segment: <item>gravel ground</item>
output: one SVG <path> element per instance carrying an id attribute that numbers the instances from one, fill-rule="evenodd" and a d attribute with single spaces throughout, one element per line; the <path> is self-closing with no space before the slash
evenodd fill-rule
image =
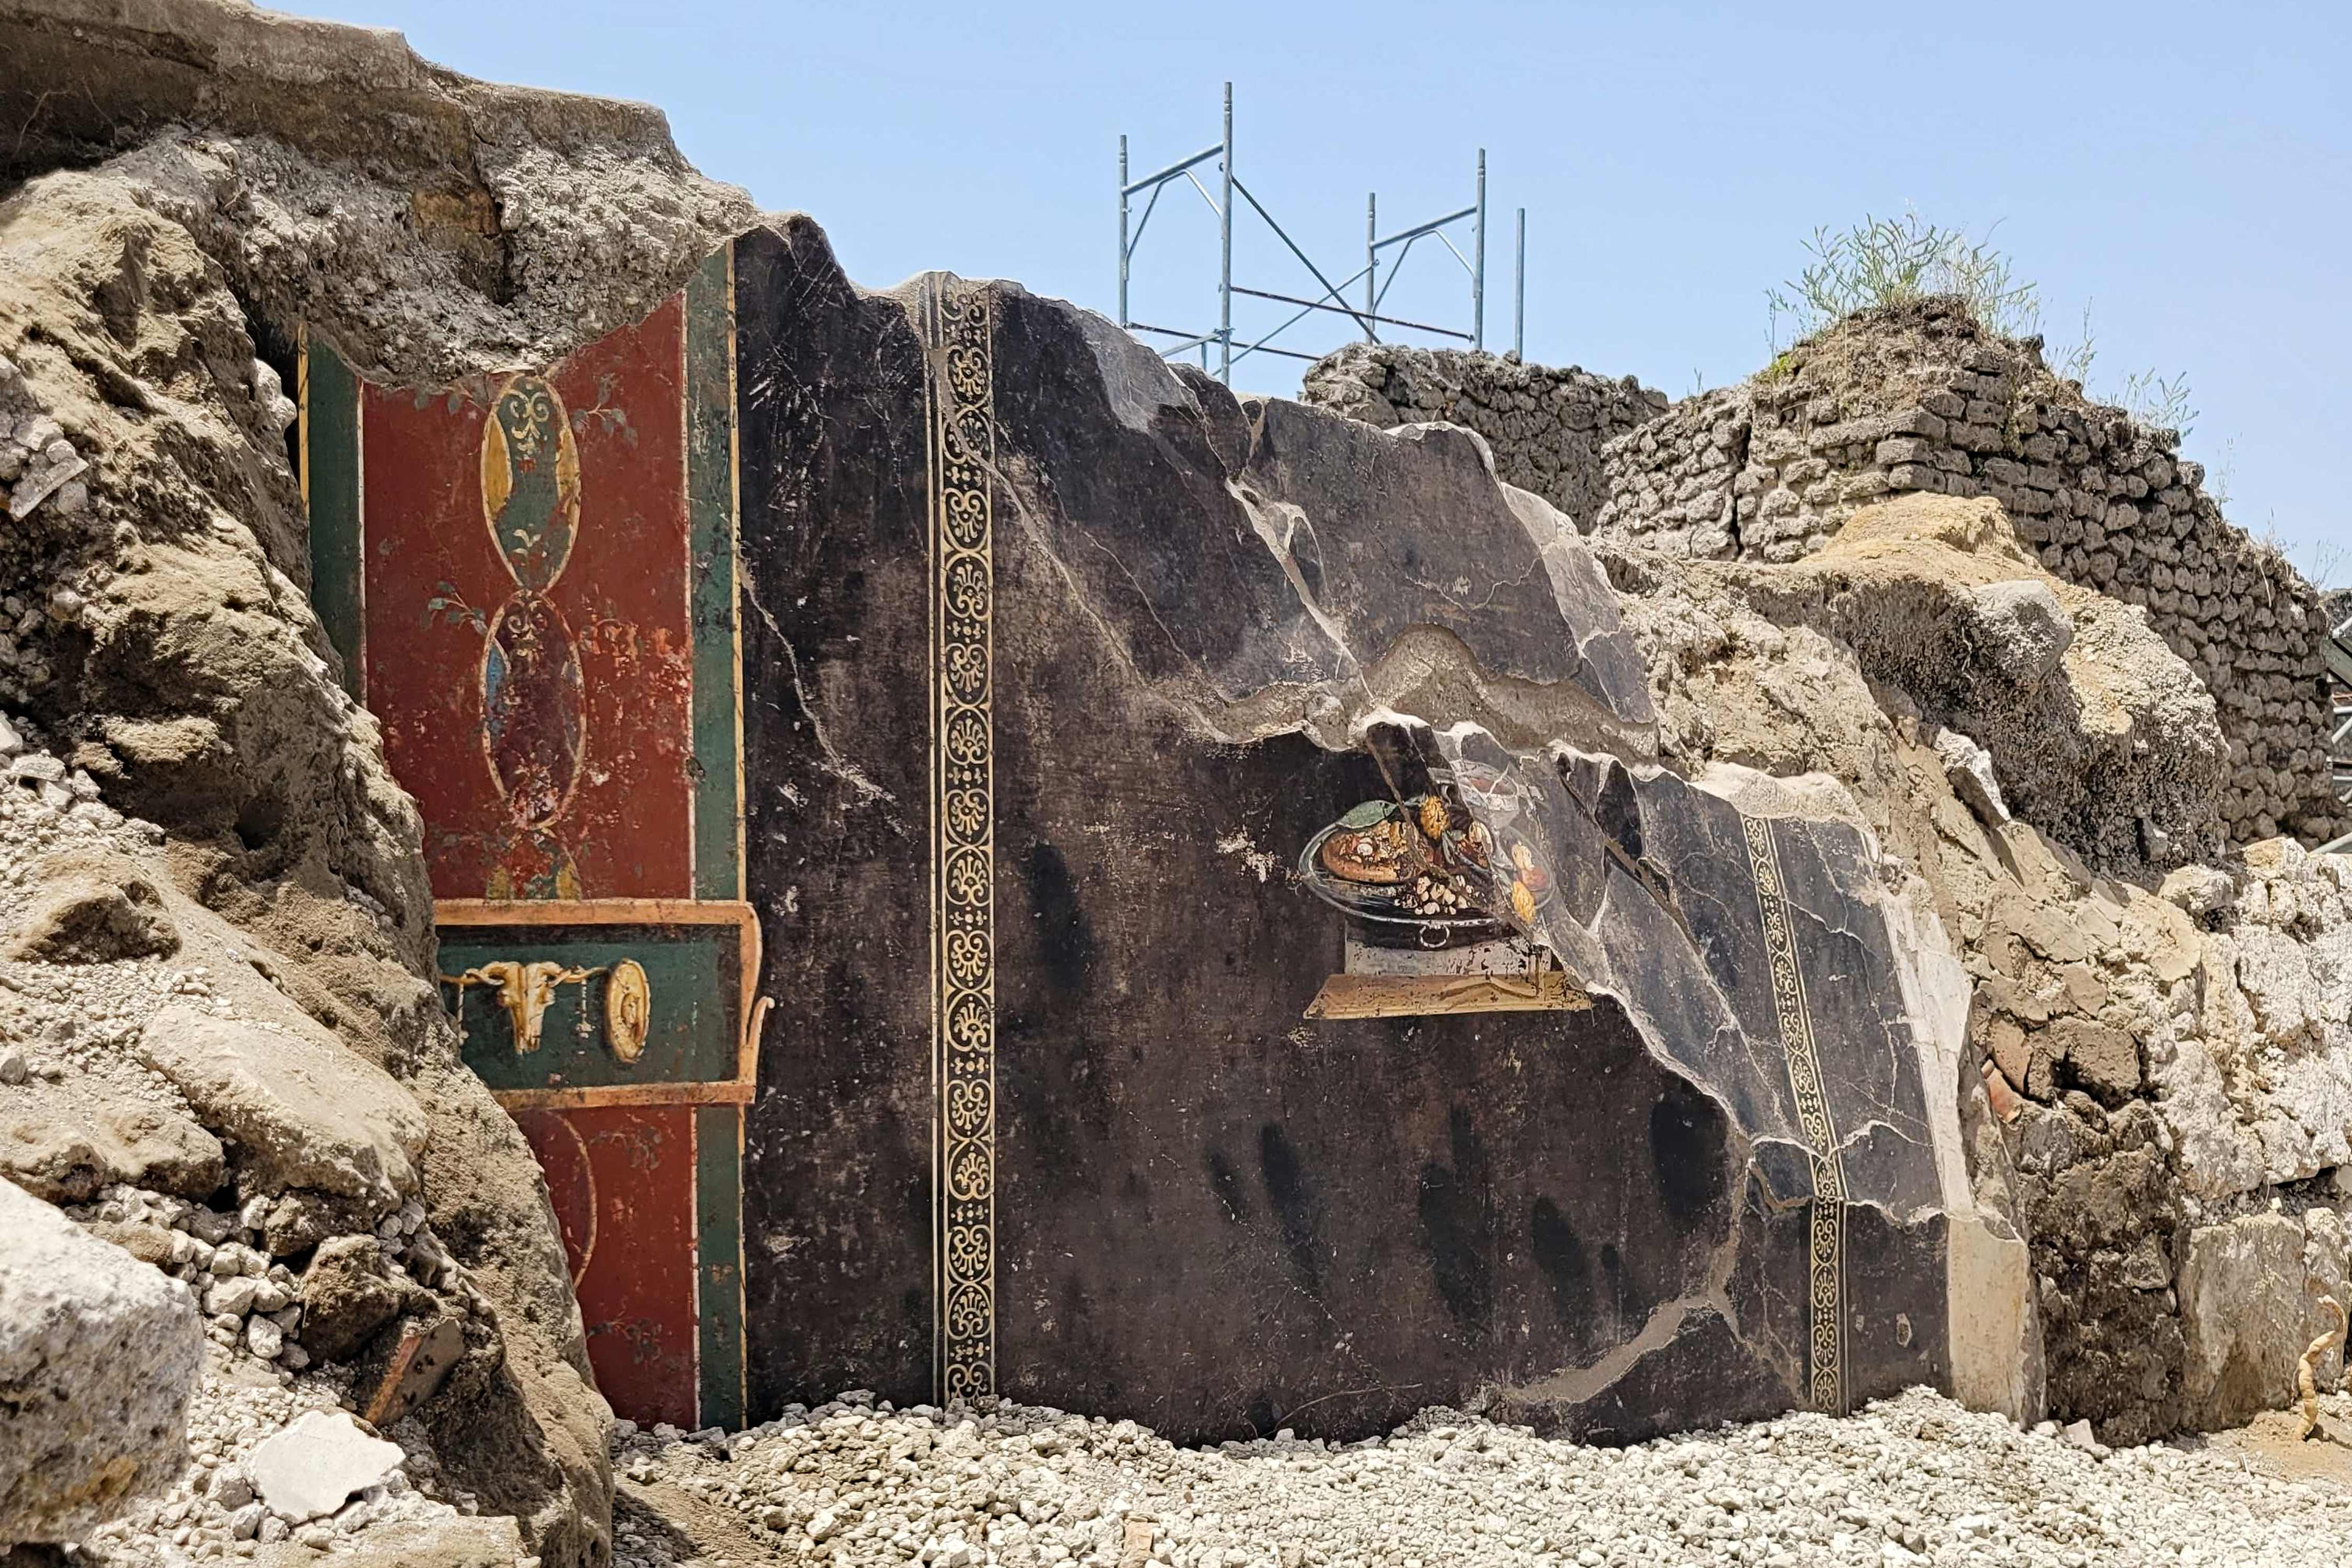
<path id="1" fill-rule="evenodd" d="M 309 1411 L 338 1409 L 337 1388 L 315 1377 L 299 1379 L 245 1352 L 207 1346 L 205 1367 L 188 1411 L 191 1464 L 165 1496 L 146 1500 L 94 1533 L 74 1562 L 106 1568 L 176 1568 L 205 1561 L 285 1560 L 287 1552 L 270 1551 L 279 1542 L 299 1546 L 310 1560 L 358 1544 L 387 1547 L 414 1541 L 430 1525 L 475 1511 L 472 1496 L 440 1484 L 437 1460 L 415 1421 L 401 1423 L 387 1433 L 409 1456 L 381 1487 L 369 1489 L 330 1515 L 303 1522 L 278 1517 L 258 1498 L 246 1474 L 245 1463 L 257 1447 Z"/>
<path id="2" fill-rule="evenodd" d="M 2334 1479 L 2286 1479 L 2241 1447 L 2199 1440 L 2118 1451 L 2079 1447 L 2052 1426 L 2024 1430 L 1921 1389 L 1842 1420 L 1808 1414 L 1615 1449 L 1558 1442 L 1445 1411 L 1426 1412 L 1390 1436 L 1346 1446 L 1278 1438 L 1212 1449 L 1178 1449 L 1139 1426 L 1005 1405 L 988 1415 L 892 1408 L 862 1394 L 732 1436 L 624 1430 L 614 1454 L 625 1500 L 615 1553 L 621 1568 L 726 1563 L 929 1563 L 938 1568 L 1061 1563 L 1146 1568 L 1436 1568 L 1440 1564 L 2101 1564 L 2340 1565 L 2352 1559 L 2352 1492 Z M 2336 1434 L 2352 1430 L 2352 1396 L 2325 1402 Z"/>

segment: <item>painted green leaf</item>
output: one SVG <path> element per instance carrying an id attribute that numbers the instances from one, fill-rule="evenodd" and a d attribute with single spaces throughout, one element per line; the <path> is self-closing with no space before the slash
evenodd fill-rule
<path id="1" fill-rule="evenodd" d="M 1363 803 L 1349 811 L 1339 819 L 1339 825 L 1348 829 L 1360 831 L 1372 826 L 1387 819 L 1394 814 L 1394 803 L 1376 800 Z"/>

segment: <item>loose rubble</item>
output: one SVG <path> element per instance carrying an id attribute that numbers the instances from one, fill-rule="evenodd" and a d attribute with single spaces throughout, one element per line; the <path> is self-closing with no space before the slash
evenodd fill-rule
<path id="1" fill-rule="evenodd" d="M 363 1545 L 406 1546 L 437 1527 L 473 1514 L 478 1503 L 472 1495 L 446 1485 L 436 1452 L 414 1419 L 394 1425 L 388 1443 L 370 1436 L 337 1407 L 332 1384 L 298 1380 L 230 1348 L 210 1347 L 189 1415 L 189 1461 L 169 1490 L 94 1532 L 85 1543 L 81 1561 L 111 1568 L 173 1568 L 197 1562 L 253 1558 L 261 1550 L 289 1542 L 322 1551 Z M 355 1448 L 369 1459 L 356 1469 L 337 1466 L 337 1455 Z M 332 1446 L 319 1441 L 320 1432 L 347 1435 Z"/>
<path id="2" fill-rule="evenodd" d="M 1388 1437 L 1340 1446 L 1276 1435 L 1206 1449 L 1177 1449 L 1139 1426 L 1006 1404 L 990 1414 L 892 1406 L 861 1392 L 739 1435 L 623 1432 L 614 1447 L 615 1471 L 648 1499 L 676 1489 L 732 1514 L 773 1542 L 777 1560 L 954 1568 L 1060 1563 L 1129 1568 L 1434 1568 L 1438 1563 L 1552 1564 L 2031 1564 L 2063 1568 L 2147 1563 L 2313 1568 L 2343 1561 L 2347 1492 L 2330 1481 L 2277 1479 L 2231 1452 L 2165 1445 L 2116 1451 L 2046 1422 L 2028 1430 L 1918 1388 L 1844 1419 L 1809 1413 L 1622 1448 L 1583 1447 L 1444 1410 L 1428 1410 Z M 659 1568 L 675 1562 L 672 1539 L 623 1521 L 615 1543 L 620 1568 Z M 2322 1400 L 2336 1431 L 2352 1416 L 2352 1397 Z"/>
<path id="3" fill-rule="evenodd" d="M 65 121 L 28 105 L 5 201 L 0 299 L 0 1173 L 199 1291 L 211 1343 L 234 1364 L 341 1380 L 337 1399 L 383 1425 L 415 1406 L 446 1462 L 554 1568 L 601 1562 L 607 1498 L 602 1402 L 590 1382 L 578 1312 L 528 1146 L 459 1057 L 431 976 L 432 914 L 415 807 L 385 771 L 376 723 L 352 695 L 305 595 L 306 518 L 288 443 L 301 333 L 323 332 L 371 364 L 463 361 L 494 338 L 498 363 L 567 347 L 586 294 L 562 247 L 628 233 L 634 259 L 596 286 L 624 318 L 659 294 L 743 208 L 685 172 L 653 114 L 551 98 L 457 102 L 468 83 L 415 62 L 394 37 L 199 0 L 165 0 L 131 28 L 39 4 L 1 7 L 1 99 L 35 75 L 78 83 Z M 485 263 L 465 278 L 443 240 L 491 204 L 477 175 L 487 162 L 544 194 L 562 183 L 625 198 L 556 201 L 520 248 L 476 234 Z M 341 1325 L 334 1357 L 310 1344 L 311 1254 L 339 1237 L 378 1249 L 386 1275 L 355 1294 L 321 1278 L 320 1333 Z M 488 119 L 520 133 L 493 155 L 465 128 Z M 159 69 L 179 83 L 175 111 L 152 116 Z M 378 110 L 428 136 L 386 139 Z M 446 181 L 430 166 L 453 151 L 465 172 Z"/>
<path id="4" fill-rule="evenodd" d="M 298 1033 L 298 1015 L 270 1016 L 273 961 L 146 872 L 162 831 L 75 794 L 77 779 L 29 723 L 1 727 L 0 932 L 11 933 L 0 970 L 0 1196 L 50 1218 L 183 1319 L 189 1345 L 176 1352 L 159 1325 L 113 1351 L 107 1363 L 147 1401 L 134 1413 L 96 1385 L 82 1388 L 73 1412 L 113 1410 L 100 1447 L 118 1469 L 89 1507 L 13 1527 L 27 1540 L 82 1535 L 93 1561 L 143 1565 L 244 1556 L 276 1542 L 405 1542 L 413 1531 L 462 1519 L 481 1547 L 473 1494 L 440 1481 L 441 1461 L 417 1416 L 465 1352 L 467 1330 L 495 1347 L 492 1311 L 433 1229 L 413 1166 L 425 1121 L 400 1085 L 362 1058 Z M 315 1433 L 326 1422 L 384 1460 L 327 1502 L 281 1500 L 242 1467 L 274 1439 L 298 1495 L 334 1453 Z M 488 1561 L 511 1562 L 523 1552 L 510 1521 L 488 1534 Z M 344 1407 L 379 1418 L 403 1447 L 394 1449 L 355 1426 Z M 0 1475 L 28 1427 L 0 1423 Z M 41 1464 L 53 1487 L 73 1458 L 50 1443 Z M 16 1311 L 16 1292 L 0 1289 L 0 1320 Z M 307 1419 L 311 1426 L 289 1445 L 285 1429 Z M 11 1510 L 31 1493 L 9 1487 Z"/>
<path id="5" fill-rule="evenodd" d="M 2226 763 L 2199 679 L 2124 606 L 2046 575 L 1989 501 L 1911 496 L 1855 515 L 1829 546 L 1790 565 L 1686 562 L 1602 545 L 1654 687 L 1663 760 L 1693 773 L 1721 761 L 1831 776 L 1885 848 L 1911 868 L 1972 983 L 1968 1030 L 1979 1081 L 1962 1096 L 1980 1206 L 2010 1215 L 2032 1248 L 2032 1339 L 2046 1352 L 2049 1412 L 2122 1444 L 2238 1423 L 2286 1397 L 2297 1355 L 2329 1322 L 2321 1299 L 2345 1290 L 2352 1113 L 2351 859 L 2265 840 L 2209 864 L 2161 865 L 2211 832 L 2211 803 L 2226 791 Z M 1973 509 L 1990 532 L 1962 562 L 1935 542 Z M 2029 639 L 2004 630 L 2029 618 L 2073 635 L 2040 637 L 2032 668 L 2009 668 Z M 1908 614 L 1873 624 L 1871 604 L 1906 605 Z M 2318 1367 L 2321 1387 L 2334 1386 L 2340 1357 Z"/>
<path id="6" fill-rule="evenodd" d="M 1615 540 L 1612 566 L 1658 681 L 1659 762 L 1764 766 L 1855 814 L 1918 872 L 1978 1005 L 1964 1083 L 1979 1192 L 2017 1220 L 2017 1311 L 2036 1358 L 2049 1346 L 2047 1393 L 2064 1425 L 2021 1427 L 1921 1392 L 1833 1421 L 1815 1415 L 1608 1451 L 1435 1410 L 1389 1438 L 1177 1449 L 1133 1424 L 1003 1407 L 901 1411 L 858 1394 L 733 1437 L 622 1426 L 613 1453 L 641 1510 L 624 1515 L 618 1559 L 665 1563 L 676 1542 L 641 1522 L 666 1489 L 722 1510 L 777 1559 L 981 1563 L 2302 1563 L 2341 1561 L 2341 1490 L 2189 1445 L 2108 1450 L 2286 1399 L 2324 1301 L 2352 1293 L 2352 863 L 2270 836 L 2326 836 L 2319 622 L 2305 585 L 2228 523 L 2170 432 L 2141 429 L 1937 305 L 1895 323 L 1920 363 L 1898 374 L 1851 322 L 1742 385 L 1670 405 L 1626 380 L 1419 350 L 1363 349 L 1318 367 L 1327 400 L 1381 424 L 1446 420 L 1473 427 L 1502 476 Z M 303 494 L 284 453 L 303 331 L 381 376 L 425 381 L 540 362 L 639 314 L 753 215 L 683 167 L 651 112 L 480 88 L 424 65 L 390 37 L 161 0 L 135 26 L 11 13 L 39 98 L 16 117 L 0 282 L 0 1198 L 13 1182 L 108 1244 L 116 1299 L 152 1315 L 134 1369 L 152 1387 L 79 1392 L 67 1425 L 152 1396 L 116 1422 L 106 1508 L 81 1560 L 140 1565 L 310 1552 L 403 1559 L 457 1542 L 468 1562 L 604 1562 L 605 1411 L 586 1376 L 580 1319 L 527 1149 L 457 1055 L 433 997 L 430 903 L 407 800 L 306 604 Z M 1906 601 L 1841 557 L 1856 509 L 1902 491 L 2000 503 L 2025 547 L 1993 579 Z M 2085 660 L 2172 685 L 2095 689 L 2113 762 L 2095 781 L 2024 700 Z M 29 1529 L 81 1531 L 97 1516 L 26 1502 L 17 1478 L 57 1480 L 64 1448 L 0 1423 L 0 1545 Z M 1967 632 L 1981 689 L 1930 689 L 1902 659 L 1918 626 Z M 16 1356 L 18 1278 L 0 1276 L 0 1409 L 57 1356 Z M 241 74 L 210 109 L 130 103 L 156 76 Z M 2041 1363 L 2020 1369 L 2015 1405 L 2039 1406 Z M 2341 1442 L 2352 1400 L 2314 1395 Z M 2324 1389 L 2342 1374 L 2341 1350 L 2314 1353 Z"/>

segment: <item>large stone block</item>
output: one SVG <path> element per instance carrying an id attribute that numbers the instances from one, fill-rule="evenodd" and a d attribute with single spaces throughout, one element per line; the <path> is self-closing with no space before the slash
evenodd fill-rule
<path id="1" fill-rule="evenodd" d="M 1997 1411 L 2022 1423 L 2040 1419 L 2043 1407 L 2040 1326 L 2034 1310 L 2034 1279 L 2026 1242 L 1996 1233 L 1980 1215 L 1955 1215 L 1950 1221 L 1949 1308 L 1953 1396 L 1971 1408 Z"/>
<path id="2" fill-rule="evenodd" d="M 121 1183 L 195 1199 L 208 1196 L 219 1186 L 225 1173 L 225 1153 L 218 1140 L 185 1116 L 163 1105 L 131 1100 L 99 1102 L 80 1088 L 33 1081 L 0 1091 L 0 1178 L 11 1179 L 38 1197 L 56 1203 L 86 1203 L 103 1186 Z"/>
<path id="3" fill-rule="evenodd" d="M 135 1498 L 165 1486 L 186 1462 L 186 1413 L 205 1343 L 195 1303 L 184 1286 L 87 1233 L 47 1204 L 0 1180 L 0 1542 L 73 1541 L 120 1512 Z"/>
<path id="4" fill-rule="evenodd" d="M 2210 1428 L 2242 1424 L 2261 1410 L 2285 1405 L 2293 1396 L 2295 1363 L 2308 1342 L 2304 1332 L 2311 1304 L 2305 1297 L 2305 1226 L 2284 1215 L 2263 1214 L 2192 1229 L 2178 1284 L 2188 1353 L 2184 1390 L 2186 1419 L 2195 1427 Z"/>
<path id="5" fill-rule="evenodd" d="M 414 1099 L 390 1076 L 335 1042 L 205 1013 L 178 1003 L 159 1013 L 146 1026 L 141 1048 L 146 1061 L 175 1086 L 207 1125 L 235 1143 L 241 1184 L 251 1194 L 307 1188 L 371 1202 L 386 1210 L 417 1191 L 415 1159 L 425 1142 L 426 1120 Z"/>

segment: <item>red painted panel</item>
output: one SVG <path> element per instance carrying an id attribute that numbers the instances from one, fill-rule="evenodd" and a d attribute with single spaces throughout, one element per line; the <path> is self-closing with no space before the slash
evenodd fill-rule
<path id="1" fill-rule="evenodd" d="M 691 1429 L 696 1422 L 695 1204 L 694 1110 L 689 1105 L 514 1111 L 540 1162 L 568 1253 L 587 1334 L 588 1353 L 600 1388 L 617 1414 L 645 1424 L 665 1421 Z"/>
<path id="2" fill-rule="evenodd" d="M 438 898 L 692 897 L 689 594 L 681 299 L 673 297 L 639 325 L 600 339 L 542 376 L 522 375 L 433 394 L 362 388 L 363 621 L 367 700 L 383 725 L 389 763 L 423 812 L 432 888 Z"/>

